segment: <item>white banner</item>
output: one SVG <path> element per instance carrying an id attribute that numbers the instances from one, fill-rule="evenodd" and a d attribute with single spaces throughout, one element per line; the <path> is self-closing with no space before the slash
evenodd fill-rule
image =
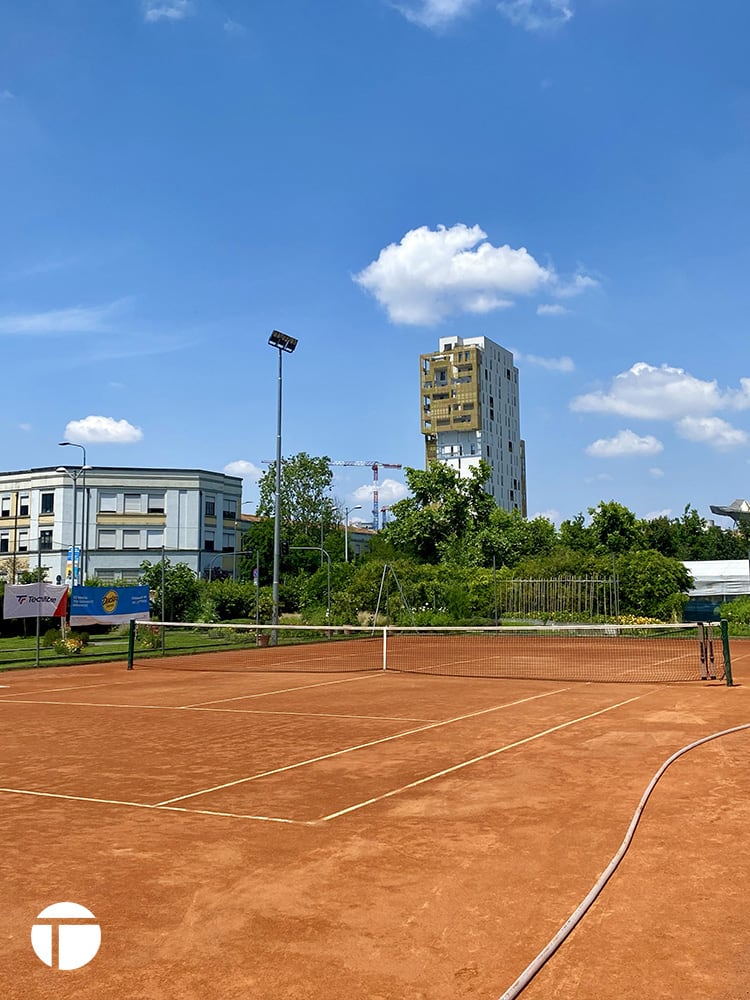
<path id="1" fill-rule="evenodd" d="M 34 583 L 25 585 L 6 585 L 3 604 L 3 614 L 6 619 L 15 618 L 64 617 L 67 611 L 67 603 L 68 587 L 46 583 Z"/>

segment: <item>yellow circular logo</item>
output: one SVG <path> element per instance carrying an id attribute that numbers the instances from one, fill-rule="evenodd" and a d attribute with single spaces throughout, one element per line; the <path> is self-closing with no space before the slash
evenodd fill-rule
<path id="1" fill-rule="evenodd" d="M 118 593 L 114 590 L 109 590 L 104 596 L 102 602 L 103 609 L 107 613 L 113 613 L 117 607 L 118 599 Z"/>

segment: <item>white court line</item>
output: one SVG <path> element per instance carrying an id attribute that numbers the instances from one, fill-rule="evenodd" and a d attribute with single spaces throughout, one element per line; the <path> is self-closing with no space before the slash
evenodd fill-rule
<path id="1" fill-rule="evenodd" d="M 322 761 L 405 737 L 437 728 L 536 700 L 569 690 L 568 686 L 474 712 L 411 729 L 398 733 L 307 759 L 211 787 L 200 790 L 157 803 L 161 806 L 232 787 Z"/>
<path id="2" fill-rule="evenodd" d="M 0 788 L 0 793 L 4 793 L 91 803 L 124 806 L 145 809 L 153 811 L 168 811 L 186 814 L 196 813 L 196 814 L 270 822 L 294 825 L 310 825 L 303 822 L 285 818 L 254 815 L 166 806 L 161 806 L 145 803 L 73 795 L 12 788 Z"/>
<path id="3" fill-rule="evenodd" d="M 382 676 L 383 670 L 353 677 L 301 685 L 268 691 L 203 702 L 177 706 L 183 708 L 199 708 L 253 698 L 258 698 L 272 695 L 312 689 L 320 687 L 372 679 L 374 677 Z"/>
<path id="4" fill-rule="evenodd" d="M 511 743 L 484 754 L 416 780 L 400 787 L 320 818 L 317 822 L 323 822 L 331 820 L 394 796 L 401 793 L 450 774 L 476 763 L 489 759 L 500 754 L 576 724 L 593 718 L 638 700 L 654 692 L 645 693 L 600 710 L 555 726 L 533 735 Z"/>
<path id="5" fill-rule="evenodd" d="M 109 680 L 100 683 L 80 685 L 68 685 L 61 687 L 57 687 L 50 689 L 43 689 L 37 693 L 42 694 L 63 691 L 77 690 L 95 688 L 106 686 L 112 686 L 118 684 L 125 684 L 130 682 L 124 681 Z M 32 695 L 36 692 L 27 689 L 23 691 L 18 692 L 19 695 Z M 12 691 L 10 697 L 16 697 Z"/>
<path id="6" fill-rule="evenodd" d="M 426 723 L 439 721 L 431 719 L 404 717 L 388 717 L 332 713 L 299 712 L 224 708 L 132 704 L 116 703 L 92 703 L 72 701 L 30 700 L 17 699 L 13 702 L 4 704 L 49 705 L 119 709 L 210 713 L 229 714 L 287 716 L 309 718 L 331 718 L 367 721 L 418 722 Z"/>

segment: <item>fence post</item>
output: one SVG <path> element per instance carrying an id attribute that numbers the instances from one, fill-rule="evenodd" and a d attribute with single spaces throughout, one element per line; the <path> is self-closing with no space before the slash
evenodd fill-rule
<path id="1" fill-rule="evenodd" d="M 728 621 L 723 618 L 720 622 L 722 644 L 724 657 L 726 682 L 727 686 L 733 686 L 733 681 L 730 650 L 728 635 Z"/>
<path id="2" fill-rule="evenodd" d="M 129 623 L 128 644 L 128 650 L 127 669 L 132 670 L 133 669 L 136 628 L 136 621 L 132 618 Z"/>

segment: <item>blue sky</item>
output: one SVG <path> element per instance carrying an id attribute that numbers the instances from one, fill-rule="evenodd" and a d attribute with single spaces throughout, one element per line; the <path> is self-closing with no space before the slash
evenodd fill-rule
<path id="1" fill-rule="evenodd" d="M 520 374 L 522 434 L 527 440 L 528 511 L 562 519 L 613 498 L 643 516 L 723 503 L 750 494 L 750 361 L 747 343 L 750 185 L 750 3 L 739 0 L 710 5 L 699 0 L 355 0 L 249 2 L 202 0 L 32 0 L 0 4 L 0 359 L 0 469 L 55 465 L 71 457 L 56 444 L 66 438 L 85 444 L 89 465 L 192 467 L 242 473 L 249 502 L 258 498 L 254 479 L 275 451 L 277 353 L 266 344 L 274 327 L 300 339 L 284 368 L 284 452 L 423 466 L 417 359 L 443 336 L 485 334 L 516 353 Z M 336 492 L 342 504 L 371 506 L 367 467 L 337 467 Z M 403 496 L 403 472 L 380 470 L 381 502 Z"/>

